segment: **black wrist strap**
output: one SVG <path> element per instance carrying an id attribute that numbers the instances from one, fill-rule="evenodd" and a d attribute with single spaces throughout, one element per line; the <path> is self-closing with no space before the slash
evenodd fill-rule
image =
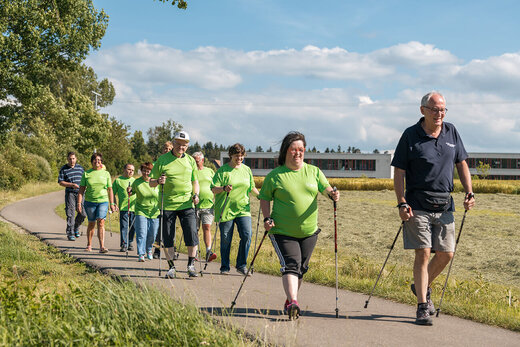
<path id="1" fill-rule="evenodd" d="M 271 222 L 274 220 L 270 217 L 265 217 L 264 219 L 264 223 L 267 222 Z"/>
<path id="2" fill-rule="evenodd" d="M 466 200 L 470 200 L 470 199 L 475 197 L 474 193 L 470 192 L 471 193 L 466 193 L 465 198 Z"/>
<path id="3" fill-rule="evenodd" d="M 405 202 L 400 202 L 396 207 L 400 209 L 400 208 L 404 207 L 408 209 L 409 207 L 409 205 Z"/>

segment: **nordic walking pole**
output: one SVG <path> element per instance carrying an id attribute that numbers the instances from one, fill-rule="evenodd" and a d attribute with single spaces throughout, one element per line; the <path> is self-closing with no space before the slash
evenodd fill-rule
<path id="1" fill-rule="evenodd" d="M 259 207 L 259 209 L 257 223 L 256 231 L 255 236 L 255 240 L 254 249 L 256 249 L 257 243 L 257 239 L 259 227 L 260 219 L 261 207 Z M 251 268 L 251 273 L 255 272 L 254 271 L 254 268 Z"/>
<path id="2" fill-rule="evenodd" d="M 161 214 L 159 222 L 159 277 L 161 277 L 161 252 L 162 238 L 164 218 L 164 203 L 163 205 L 164 199 L 164 184 L 162 184 L 161 187 Z M 164 174 L 165 173 L 161 174 L 164 175 Z"/>
<path id="3" fill-rule="evenodd" d="M 466 214 L 468 210 L 465 210 L 464 213 L 458 235 L 456 241 L 455 247 L 452 259 L 451 258 L 450 264 L 446 278 L 440 300 L 439 305 L 436 311 L 436 317 L 439 317 L 444 296 L 448 281 L 452 266 L 455 255 L 463 227 L 466 215 Z M 469 201 L 472 197 L 473 199 L 474 194 L 470 193 L 466 196 Z"/>
<path id="4" fill-rule="evenodd" d="M 226 207 L 229 196 L 229 191 L 228 193 L 227 191 L 225 200 L 220 214 L 218 220 L 215 221 L 215 231 L 214 236 L 211 243 L 210 248 L 210 252 L 212 251 L 213 247 L 215 241 L 217 236 L 218 226 L 219 223 L 225 208 Z M 204 272 L 206 270 L 208 263 L 208 261 L 206 260 L 204 268 Z"/>
<path id="5" fill-rule="evenodd" d="M 245 282 L 254 264 L 254 262 L 258 254 L 264 240 L 268 233 L 266 229 L 262 238 L 253 258 L 246 274 L 244 277 L 240 287 L 231 305 L 230 310 L 232 310 L 236 303 L 236 301 Z"/>
<path id="6" fill-rule="evenodd" d="M 387 256 L 378 276 L 378 277 L 370 293 L 368 298 L 365 303 L 364 307 L 365 309 L 367 308 L 372 295 L 375 289 L 383 271 L 386 264 L 392 251 L 400 233 L 403 228 L 404 224 L 404 221 L 402 221 L 401 225 L 394 239 Z"/>
<path id="7" fill-rule="evenodd" d="M 336 201 L 333 200 L 334 216 L 334 237 L 335 259 L 335 274 L 336 284 L 335 288 L 336 292 L 336 309 L 335 307 L 336 318 L 339 318 L 338 299 L 338 268 L 337 247 L 337 205 Z M 337 187 L 333 187 L 333 192 L 337 191 Z"/>

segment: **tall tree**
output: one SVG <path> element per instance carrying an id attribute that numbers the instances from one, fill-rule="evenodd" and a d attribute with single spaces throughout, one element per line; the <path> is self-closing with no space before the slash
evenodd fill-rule
<path id="1" fill-rule="evenodd" d="M 138 165 L 145 161 L 149 161 L 152 159 L 147 152 L 147 147 L 144 140 L 143 136 L 142 131 L 135 131 L 133 135 L 130 139 L 130 143 L 131 151 L 133 157 Z"/>
<path id="2" fill-rule="evenodd" d="M 98 11 L 94 8 L 91 0 L 66 0 L 54 1 L 32 0 L 0 0 L 0 66 L 0 100 L 12 100 L 0 106 L 0 135 L 4 135 L 15 127 L 21 126 L 20 131 L 25 131 L 22 125 L 30 124 L 33 119 L 44 116 L 46 112 L 50 112 L 45 103 L 52 97 L 52 86 L 56 81 L 56 71 L 73 71 L 79 66 L 90 50 L 99 48 L 101 39 L 104 35 L 108 22 L 108 17 L 102 10 Z M 60 106 L 60 102 L 55 103 Z"/>
<path id="3" fill-rule="evenodd" d="M 166 141 L 172 141 L 175 133 L 182 130 L 183 126 L 171 119 L 167 121 L 162 123 L 162 125 L 151 128 L 147 131 L 148 139 L 147 146 L 149 154 L 154 158 L 161 154 L 162 149 L 163 145 Z"/>

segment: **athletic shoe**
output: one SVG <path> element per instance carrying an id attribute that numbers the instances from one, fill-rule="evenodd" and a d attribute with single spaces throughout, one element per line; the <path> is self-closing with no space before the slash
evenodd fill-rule
<path id="1" fill-rule="evenodd" d="M 165 278 L 169 278 L 171 279 L 176 278 L 176 272 L 175 267 L 171 267 L 168 271 L 165 276 Z"/>
<path id="2" fill-rule="evenodd" d="M 80 231 L 78 230 L 76 230 L 74 234 L 75 237 L 78 238 L 81 236 Z"/>
<path id="3" fill-rule="evenodd" d="M 189 265 L 187 268 L 187 272 L 190 278 L 191 277 L 198 277 L 198 273 L 196 272 L 195 267 L 194 265 Z"/>
<path id="4" fill-rule="evenodd" d="M 290 303 L 288 299 L 286 299 L 284 304 L 283 313 L 286 314 L 288 313 L 288 308 Z"/>
<path id="5" fill-rule="evenodd" d="M 110 251 L 106 248 L 101 248 L 99 252 L 100 253 L 107 253 Z"/>
<path id="6" fill-rule="evenodd" d="M 129 243 L 128 247 L 128 251 L 133 251 L 134 249 L 133 244 L 131 243 Z"/>
<path id="7" fill-rule="evenodd" d="M 299 318 L 300 312 L 300 308 L 297 301 L 295 300 L 294 300 L 288 305 L 287 310 L 287 312 L 289 320 L 295 320 Z"/>
<path id="8" fill-rule="evenodd" d="M 209 250 L 206 254 L 206 262 L 210 262 L 216 259 L 217 257 L 216 253 L 214 253 L 210 251 Z"/>
<path id="9" fill-rule="evenodd" d="M 249 276 L 247 277 L 251 276 L 251 272 L 248 273 L 247 268 L 245 267 L 243 268 L 237 268 L 236 271 L 240 274 L 244 276 Z"/>
<path id="10" fill-rule="evenodd" d="M 152 260 L 153 258 L 153 256 L 152 251 L 148 251 L 147 254 L 147 259 Z"/>
<path id="11" fill-rule="evenodd" d="M 121 245 L 120 252 L 127 252 L 127 248 L 124 244 L 122 247 Z"/>
<path id="12" fill-rule="evenodd" d="M 145 256 L 143 255 L 139 255 L 138 260 L 138 262 L 144 262 L 145 260 Z"/>
<path id="13" fill-rule="evenodd" d="M 425 325 L 429 326 L 433 325 L 433 322 L 430 316 L 430 314 L 427 303 L 420 303 L 422 304 L 418 304 L 418 305 L 415 324 L 420 325 Z"/>
<path id="14" fill-rule="evenodd" d="M 154 259 L 159 259 L 160 253 L 160 249 L 158 247 L 154 247 L 154 251 L 153 256 Z"/>
<path id="15" fill-rule="evenodd" d="M 436 311 L 432 300 L 431 299 L 431 294 L 432 290 L 431 287 L 428 287 L 426 296 L 428 307 L 429 313 L 432 317 L 434 315 Z M 411 289 L 414 295 L 417 296 L 416 293 L 415 286 L 412 282 L 411 287 Z"/>
<path id="16" fill-rule="evenodd" d="M 76 239 L 74 235 L 68 235 L 67 237 L 69 241 L 75 241 L 75 239 Z"/>
<path id="17" fill-rule="evenodd" d="M 220 274 L 223 275 L 229 275 L 230 273 L 230 271 L 228 270 L 220 270 Z"/>

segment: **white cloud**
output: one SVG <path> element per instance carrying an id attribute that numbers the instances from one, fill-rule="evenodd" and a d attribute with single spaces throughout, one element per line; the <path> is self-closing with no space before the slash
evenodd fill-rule
<path id="1" fill-rule="evenodd" d="M 390 65 L 416 67 L 422 67 L 430 65 L 441 65 L 454 64 L 458 62 L 458 59 L 448 51 L 437 48 L 430 44 L 424 44 L 414 41 L 404 44 L 400 44 L 378 50 L 370 54 L 372 56 L 381 64 L 386 65 Z"/>
<path id="2" fill-rule="evenodd" d="M 239 51 L 225 48 L 203 47 L 187 51 L 144 42 L 98 51 L 87 60 L 101 78 L 107 77 L 115 84 L 117 95 L 114 105 L 105 110 L 132 126 L 132 130 L 146 130 L 169 119 L 179 122 L 201 143 L 209 141 L 226 144 L 241 142 L 248 147 L 259 145 L 276 148 L 283 137 L 290 129 L 305 132 L 309 144 L 318 148 L 355 146 L 367 151 L 394 149 L 403 130 L 419 120 L 419 100 L 427 92 L 436 88 L 446 95 L 449 111 L 446 120 L 456 125 L 469 151 L 520 151 L 519 125 L 517 121 L 520 102 L 516 101 L 516 91 L 520 85 L 520 54 L 510 53 L 484 60 L 473 60 L 465 64 L 449 52 L 427 44 L 410 42 L 366 53 L 350 52 L 340 47 L 326 48 L 307 46 L 301 49 Z M 257 84 L 262 78 L 275 82 Z"/>

